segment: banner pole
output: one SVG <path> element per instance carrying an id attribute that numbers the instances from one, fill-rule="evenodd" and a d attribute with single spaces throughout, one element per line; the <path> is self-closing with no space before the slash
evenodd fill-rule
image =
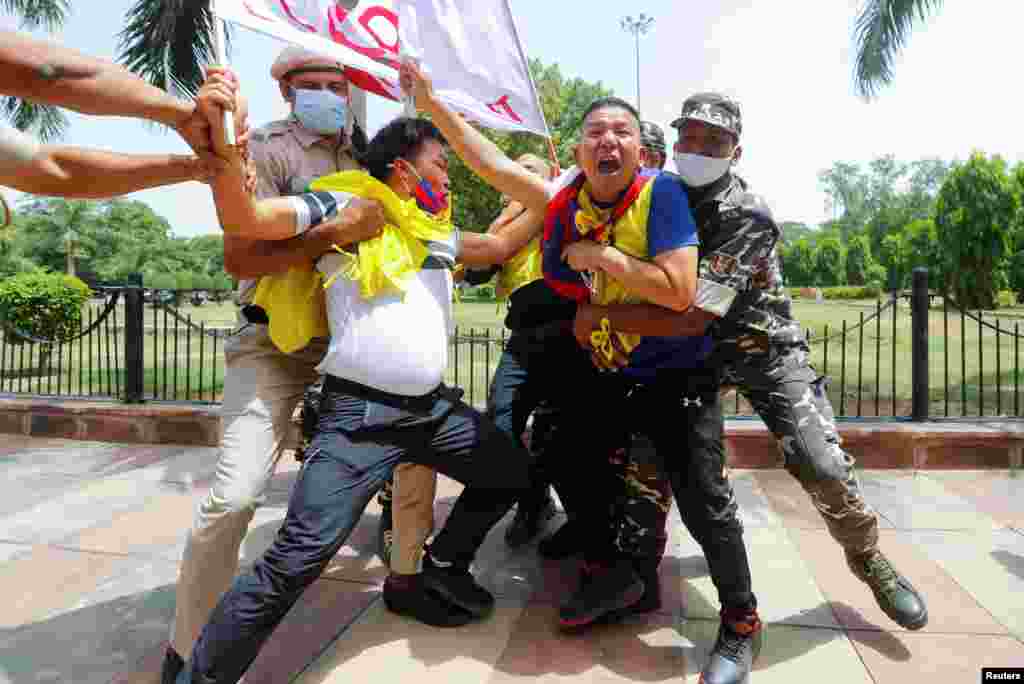
<path id="1" fill-rule="evenodd" d="M 550 135 L 547 139 L 548 150 L 554 170 L 555 176 L 561 175 L 561 170 L 555 146 Z"/>
<path id="2" fill-rule="evenodd" d="M 217 0 L 211 0 L 211 11 L 213 15 L 213 44 L 214 58 L 218 66 L 226 68 L 229 66 L 226 59 L 225 50 L 226 39 L 225 24 L 217 12 Z M 234 146 L 237 142 L 233 113 L 225 110 L 223 114 L 224 120 L 224 127 L 228 144 Z"/>

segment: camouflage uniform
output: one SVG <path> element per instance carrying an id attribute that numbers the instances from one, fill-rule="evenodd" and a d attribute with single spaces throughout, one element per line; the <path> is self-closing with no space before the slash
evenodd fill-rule
<path id="1" fill-rule="evenodd" d="M 777 438 L 788 471 L 802 483 L 835 539 L 852 555 L 875 550 L 878 537 L 877 517 L 862 496 L 853 471 L 854 458 L 841 448 L 832 408 L 825 391 L 827 379 L 817 373 L 809 363 L 809 348 L 800 325 L 792 316 L 791 301 L 785 292 L 776 247 L 780 232 L 762 198 L 749 192 L 745 181 L 730 173 L 704 191 L 690 191 L 702 246 L 696 307 L 720 316 L 710 328 L 716 346 L 711 363 L 723 368 L 723 384 L 737 386 Z"/>
<path id="2" fill-rule="evenodd" d="M 646 440 L 639 442 L 634 440 L 628 449 L 615 450 L 610 456 L 609 460 L 616 478 L 622 485 L 622 495 L 614 511 L 613 542 L 616 550 L 625 555 L 643 559 L 656 566 L 663 556 L 667 542 L 666 526 L 672 500 L 672 491 L 654 447 Z"/>

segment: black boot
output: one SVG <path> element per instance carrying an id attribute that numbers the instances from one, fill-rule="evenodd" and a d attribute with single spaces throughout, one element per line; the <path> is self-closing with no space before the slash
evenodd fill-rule
<path id="1" fill-rule="evenodd" d="M 569 628 L 575 628 L 589 625 L 614 613 L 629 609 L 641 599 L 644 593 L 644 582 L 636 572 L 631 561 L 620 559 L 606 566 L 590 566 L 579 588 L 560 611 L 560 625 Z"/>
<path id="2" fill-rule="evenodd" d="M 714 648 L 699 680 L 701 684 L 741 684 L 749 675 L 762 647 L 763 641 L 763 628 L 756 610 L 738 615 L 732 615 L 723 610 L 720 628 Z"/>
<path id="3" fill-rule="evenodd" d="M 468 567 L 453 563 L 445 564 L 432 556 L 428 548 L 423 557 L 423 580 L 427 587 L 435 592 L 449 602 L 456 605 L 477 617 L 484 617 L 492 612 L 495 604 L 494 596 L 476 582 Z"/>
<path id="4" fill-rule="evenodd" d="M 901 575 L 878 549 L 858 556 L 847 555 L 847 563 L 854 574 L 871 588 L 878 604 L 885 614 L 902 627 L 909 630 L 919 630 L 927 624 L 928 616 L 927 609 L 923 597 L 906 578 Z"/>
<path id="5" fill-rule="evenodd" d="M 174 684 L 178 676 L 185 665 L 184 661 L 178 653 L 168 644 L 162 665 L 161 672 L 161 684 Z"/>
<path id="6" fill-rule="evenodd" d="M 538 553 L 544 558 L 552 560 L 560 560 L 582 553 L 584 537 L 581 530 L 581 525 L 577 522 L 570 520 L 562 525 L 556 532 L 541 541 L 538 546 Z"/>
<path id="7" fill-rule="evenodd" d="M 474 616 L 460 607 L 449 602 L 427 587 L 421 574 L 398 577 L 391 576 L 386 580 L 383 589 L 383 601 L 388 610 L 397 614 L 409 616 L 427 625 L 445 628 L 462 626 L 472 621 Z"/>
<path id="8" fill-rule="evenodd" d="M 506 532 L 505 539 L 507 545 L 511 548 L 517 548 L 526 544 L 535 538 L 546 524 L 555 514 L 555 507 L 550 495 L 545 489 L 543 496 L 537 501 L 520 500 L 516 507 L 516 513 L 512 523 Z"/>

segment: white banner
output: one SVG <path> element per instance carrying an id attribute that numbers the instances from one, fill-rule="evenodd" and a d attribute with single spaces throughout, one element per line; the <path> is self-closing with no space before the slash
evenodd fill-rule
<path id="1" fill-rule="evenodd" d="M 216 0 L 215 11 L 223 19 L 335 58 L 345 64 L 351 83 L 365 90 L 393 100 L 402 99 L 397 80 L 400 53 L 418 59 L 424 71 L 431 76 L 438 96 L 455 110 L 484 125 L 498 130 L 532 132 L 547 137 L 548 131 L 507 0 Z"/>

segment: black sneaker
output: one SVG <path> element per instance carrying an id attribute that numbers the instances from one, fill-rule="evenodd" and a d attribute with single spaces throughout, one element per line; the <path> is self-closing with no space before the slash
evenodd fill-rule
<path id="1" fill-rule="evenodd" d="M 701 674 L 699 680 L 700 684 L 741 684 L 749 675 L 763 645 L 763 628 L 756 611 L 743 616 L 738 619 L 727 619 L 723 610 L 723 618 L 715 645 L 712 651 L 708 662 Z"/>
<path id="2" fill-rule="evenodd" d="M 538 553 L 544 558 L 552 560 L 561 560 L 583 552 L 583 536 L 581 532 L 581 526 L 578 522 L 568 521 L 561 526 L 556 532 L 541 541 L 538 546 Z"/>
<path id="3" fill-rule="evenodd" d="M 444 628 L 459 627 L 467 624 L 472 621 L 474 616 L 467 611 L 447 601 L 426 586 L 421 574 L 409 577 L 409 586 L 400 587 L 389 579 L 385 581 L 383 589 L 383 600 L 387 609 L 394 613 L 410 617 L 427 625 Z"/>
<path id="4" fill-rule="evenodd" d="M 161 670 L 161 684 L 175 684 L 176 680 L 178 676 L 185 666 L 185 662 L 177 652 L 168 644 L 165 654 Z"/>
<path id="5" fill-rule="evenodd" d="M 424 554 L 422 575 L 425 586 L 438 594 L 447 601 L 467 611 L 476 617 L 485 617 L 492 612 L 495 604 L 494 596 L 476 582 L 468 567 L 453 565 L 443 567 L 431 556 L 428 549 Z"/>
<path id="6" fill-rule="evenodd" d="M 575 593 L 561 609 L 559 622 L 562 627 L 575 628 L 589 625 L 609 615 L 628 609 L 639 601 L 644 593 L 645 583 L 635 571 L 631 562 L 627 560 L 617 560 L 608 567 L 591 568 Z"/>
<path id="7" fill-rule="evenodd" d="M 394 538 L 393 531 L 392 505 L 390 499 L 382 503 L 382 508 L 377 531 L 377 553 L 385 567 L 390 567 L 390 561 Z"/>
<path id="8" fill-rule="evenodd" d="M 546 491 L 539 504 L 525 503 L 521 501 L 517 504 L 515 517 L 505 536 L 506 544 L 511 548 L 517 548 L 528 543 L 538 535 L 542 528 L 555 514 L 554 502 Z"/>
<path id="9" fill-rule="evenodd" d="M 847 563 L 853 573 L 870 587 L 879 606 L 888 617 L 904 628 L 910 630 L 919 630 L 927 624 L 928 614 L 923 597 L 906 578 L 901 575 L 880 551 L 876 550 L 860 556 L 847 555 Z"/>

